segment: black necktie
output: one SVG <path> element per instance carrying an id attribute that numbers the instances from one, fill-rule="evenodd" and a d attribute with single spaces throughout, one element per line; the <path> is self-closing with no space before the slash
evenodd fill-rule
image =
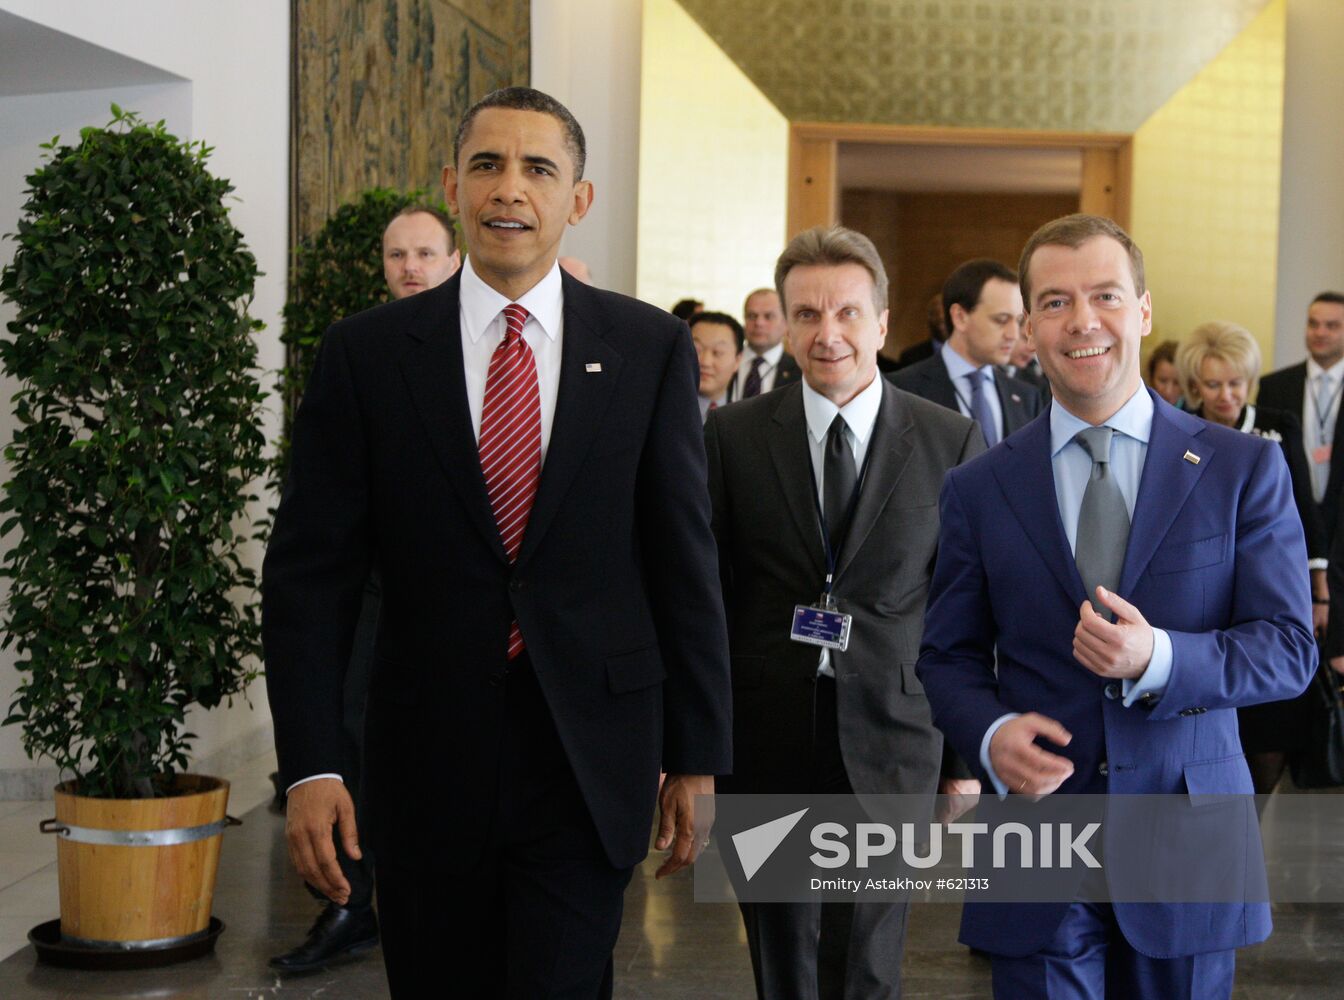
<path id="1" fill-rule="evenodd" d="M 762 387 L 762 379 L 760 370 L 764 363 L 763 357 L 757 356 L 752 361 L 751 367 L 744 384 L 742 399 L 755 397 L 760 394 Z"/>
<path id="2" fill-rule="evenodd" d="M 846 439 L 846 424 L 843 416 L 837 414 L 830 426 L 826 443 L 823 467 L 823 509 L 833 554 L 838 558 L 838 550 L 856 480 L 856 472 L 853 453 Z"/>

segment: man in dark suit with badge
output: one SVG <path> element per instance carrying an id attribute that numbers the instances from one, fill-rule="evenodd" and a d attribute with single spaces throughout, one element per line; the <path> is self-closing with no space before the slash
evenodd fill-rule
<path id="1" fill-rule="evenodd" d="M 729 624 L 734 696 L 734 770 L 721 780 L 721 790 L 737 793 L 930 794 L 938 790 L 944 750 L 914 669 L 939 526 L 936 499 L 946 471 L 985 449 L 983 439 L 970 419 L 894 388 L 877 371 L 877 354 L 886 335 L 887 278 L 872 241 L 850 229 L 811 229 L 792 240 L 777 263 L 776 281 L 803 382 L 710 413 L 706 428 L 713 521 Z M 771 998 L 840 997 L 867 999 L 898 996 L 907 907 L 904 903 L 775 904 L 742 904 L 758 995 Z M 791 640 L 790 625 L 797 605 L 823 606 L 839 632 L 848 620 L 848 642 L 819 645 Z M 971 791 L 977 784 L 946 784 L 946 791 Z"/>
<path id="2" fill-rule="evenodd" d="M 348 854 L 358 858 L 361 833 L 374 851 L 385 959 L 394 997 L 437 996 L 448 980 L 459 996 L 609 997 L 623 891 L 647 847 L 655 797 L 662 813 L 655 847 L 672 851 L 659 874 L 677 871 L 695 855 L 694 795 L 713 791 L 713 774 L 731 771 L 728 669 L 696 396 L 696 362 L 686 324 L 656 308 L 579 283 L 556 266 L 562 233 L 585 216 L 594 192 L 583 176 L 584 138 L 574 117 L 553 98 L 525 87 L 491 93 L 467 112 L 455 135 L 454 163 L 443 171 L 446 197 L 470 250 L 462 270 L 442 286 L 343 320 L 327 332 L 295 422 L 291 465 L 264 568 L 264 632 L 268 680 L 281 771 L 290 784 L 287 835 L 299 873 L 339 903 L 349 896 L 331 841 L 334 825 Z M 384 587 L 365 731 L 368 824 L 359 832 L 340 775 L 341 690 L 363 582 L 376 565 Z"/>

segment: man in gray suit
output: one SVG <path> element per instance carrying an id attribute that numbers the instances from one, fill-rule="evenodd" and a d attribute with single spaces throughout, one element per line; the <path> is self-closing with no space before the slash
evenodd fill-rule
<path id="1" fill-rule="evenodd" d="M 791 241 L 776 265 L 776 281 L 803 382 L 712 412 L 705 427 L 713 518 L 730 632 L 734 696 L 734 773 L 722 779 L 719 790 L 732 793 L 931 794 L 941 786 L 947 793 L 979 790 L 975 781 L 956 781 L 943 761 L 943 746 L 914 670 L 939 526 L 937 498 L 945 472 L 985 449 L 983 438 L 969 418 L 896 389 L 877 373 L 877 354 L 886 336 L 887 278 L 872 241 L 854 231 L 839 227 L 806 231 Z M 758 995 L 764 999 L 898 997 L 907 908 L 904 903 L 775 904 L 742 905 Z M 846 650 L 823 650 L 789 640 L 794 606 L 815 602 L 825 588 L 829 563 L 835 564 L 830 596 L 839 611 L 854 616 Z"/>

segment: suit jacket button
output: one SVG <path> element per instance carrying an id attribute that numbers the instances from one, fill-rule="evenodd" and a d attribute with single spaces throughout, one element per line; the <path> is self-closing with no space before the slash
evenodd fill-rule
<path id="1" fill-rule="evenodd" d="M 1115 700 L 1119 698 L 1121 693 L 1120 685 L 1114 682 L 1105 685 L 1104 692 L 1105 697 L 1109 700 Z"/>
<path id="2" fill-rule="evenodd" d="M 1108 776 L 1109 770 L 1107 761 L 1103 760 L 1099 765 L 1098 772 L 1102 777 Z"/>
<path id="3" fill-rule="evenodd" d="M 525 588 L 525 584 L 523 580 L 519 579 L 514 579 L 509 581 L 509 590 L 514 593 L 522 592 Z"/>

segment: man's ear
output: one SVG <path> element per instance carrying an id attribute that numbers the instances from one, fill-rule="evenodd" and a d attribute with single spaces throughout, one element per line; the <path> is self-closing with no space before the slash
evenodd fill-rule
<path id="1" fill-rule="evenodd" d="M 575 183 L 574 194 L 574 202 L 568 219 L 569 225 L 576 225 L 587 213 L 593 201 L 594 195 L 594 188 L 592 182 L 588 180 L 583 180 Z"/>
<path id="2" fill-rule="evenodd" d="M 450 214 L 455 218 L 459 217 L 457 194 L 457 172 L 455 166 L 447 165 L 443 167 L 441 181 L 444 192 L 445 200 L 449 208 Z"/>
<path id="3" fill-rule="evenodd" d="M 947 331 L 949 336 L 955 331 L 964 327 L 967 320 L 967 312 L 963 306 L 957 303 L 950 305 L 948 312 L 952 323 L 952 329 Z"/>

